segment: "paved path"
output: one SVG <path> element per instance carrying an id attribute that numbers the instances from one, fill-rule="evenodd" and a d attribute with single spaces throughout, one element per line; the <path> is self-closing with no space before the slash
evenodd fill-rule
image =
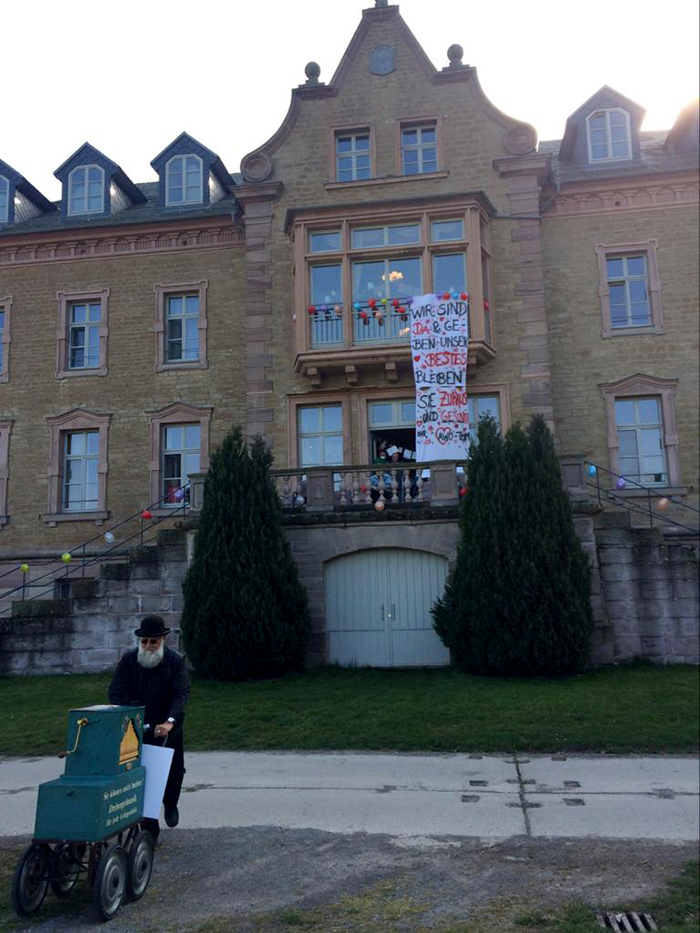
<path id="1" fill-rule="evenodd" d="M 411 847 L 438 836 L 505 838 L 524 835 L 535 837 L 596 837 L 691 841 L 699 837 L 699 775 L 697 759 L 688 757 L 534 756 L 506 756 L 343 753 L 218 753 L 188 753 L 188 770 L 180 806 L 182 829 L 265 827 L 321 830 L 336 833 L 381 833 L 401 838 Z M 56 758 L 0 759 L 0 809 L 3 835 L 32 835 L 37 784 L 60 776 L 64 766 Z"/>

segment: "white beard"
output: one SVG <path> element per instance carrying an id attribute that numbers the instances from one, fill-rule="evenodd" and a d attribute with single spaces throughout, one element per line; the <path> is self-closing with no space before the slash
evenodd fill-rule
<path id="1" fill-rule="evenodd" d="M 156 667 L 162 662 L 164 654 L 165 646 L 163 641 L 157 650 L 153 651 L 147 651 L 139 644 L 138 648 L 137 661 L 144 668 L 151 669 Z"/>

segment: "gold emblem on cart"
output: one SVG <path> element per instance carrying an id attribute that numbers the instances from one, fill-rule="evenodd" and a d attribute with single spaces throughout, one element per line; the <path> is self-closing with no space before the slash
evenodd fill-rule
<path id="1" fill-rule="evenodd" d="M 133 721 L 129 720 L 126 730 L 120 744 L 119 755 L 119 764 L 124 764 L 132 762 L 138 758 L 139 750 L 139 741 L 133 725 Z"/>

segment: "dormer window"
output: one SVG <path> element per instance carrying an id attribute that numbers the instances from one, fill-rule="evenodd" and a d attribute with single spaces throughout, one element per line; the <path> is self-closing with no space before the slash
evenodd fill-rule
<path id="1" fill-rule="evenodd" d="M 9 180 L 4 176 L 0 175 L 0 223 L 5 223 L 8 221 L 9 211 Z"/>
<path id="2" fill-rule="evenodd" d="M 589 158 L 590 162 L 597 162 L 632 158 L 632 152 L 629 114 L 624 110 L 617 108 L 597 111 L 587 117 Z"/>
<path id="3" fill-rule="evenodd" d="M 68 211 L 69 215 L 104 212 L 104 170 L 95 164 L 76 168 L 69 174 Z"/>
<path id="4" fill-rule="evenodd" d="M 203 199 L 203 166 L 202 159 L 195 155 L 174 156 L 166 165 L 166 177 L 167 205 L 174 205 L 192 203 L 201 203 Z"/>

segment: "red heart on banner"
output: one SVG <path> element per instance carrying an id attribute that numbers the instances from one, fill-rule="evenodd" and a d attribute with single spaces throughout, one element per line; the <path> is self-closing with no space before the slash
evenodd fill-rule
<path id="1" fill-rule="evenodd" d="M 421 419 L 416 422 L 417 426 L 422 426 L 423 422 L 422 419 Z"/>
<path id="2" fill-rule="evenodd" d="M 417 362 L 419 362 L 421 358 L 421 355 L 416 355 L 415 357 L 414 355 L 414 360 Z"/>

